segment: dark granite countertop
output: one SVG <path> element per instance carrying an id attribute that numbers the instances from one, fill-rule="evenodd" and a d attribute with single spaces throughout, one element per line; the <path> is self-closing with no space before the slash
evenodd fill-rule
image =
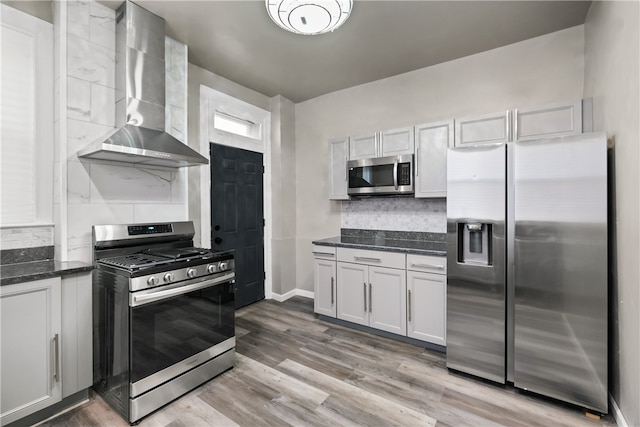
<path id="1" fill-rule="evenodd" d="M 85 272 L 89 272 L 93 269 L 93 265 L 78 261 L 70 261 L 66 262 L 51 260 L 40 260 L 38 261 L 26 262 L 0 265 L 0 286 L 50 278 Z"/>
<path id="2" fill-rule="evenodd" d="M 446 256 L 446 242 L 436 241 L 394 239 L 383 237 L 371 237 L 347 235 L 339 236 L 313 241 L 312 243 L 317 245 L 374 250 L 393 252 L 401 252 L 409 254 Z"/>

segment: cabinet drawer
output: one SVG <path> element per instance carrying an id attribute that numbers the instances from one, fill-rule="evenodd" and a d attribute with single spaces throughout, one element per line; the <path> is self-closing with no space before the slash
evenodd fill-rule
<path id="1" fill-rule="evenodd" d="M 337 248 L 337 257 L 338 261 L 353 263 L 379 266 L 400 269 L 406 269 L 406 255 L 402 253 L 347 248 Z"/>
<path id="2" fill-rule="evenodd" d="M 332 246 L 313 245 L 313 254 L 314 258 L 336 260 L 336 247 Z"/>
<path id="3" fill-rule="evenodd" d="M 441 274 L 446 274 L 446 270 L 447 260 L 445 256 L 435 256 L 423 255 L 407 254 L 407 270 L 427 272 Z"/>

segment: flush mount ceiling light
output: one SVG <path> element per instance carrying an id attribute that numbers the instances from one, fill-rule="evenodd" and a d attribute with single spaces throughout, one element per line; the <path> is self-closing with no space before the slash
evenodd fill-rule
<path id="1" fill-rule="evenodd" d="M 343 24 L 349 16 L 352 10 L 353 0 L 265 0 L 266 8 L 271 19 L 278 25 L 284 29 L 298 34 L 311 35 L 326 33 L 334 30 Z"/>

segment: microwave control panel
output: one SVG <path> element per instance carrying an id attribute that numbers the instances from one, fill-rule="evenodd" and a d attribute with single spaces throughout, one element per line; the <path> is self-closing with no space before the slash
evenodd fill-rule
<path id="1" fill-rule="evenodd" d="M 398 166 L 398 178 L 397 176 L 398 185 L 411 185 L 411 164 L 409 163 L 399 163 Z"/>

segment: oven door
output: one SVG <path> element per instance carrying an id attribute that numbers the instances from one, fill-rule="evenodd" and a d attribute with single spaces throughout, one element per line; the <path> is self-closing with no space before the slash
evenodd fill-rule
<path id="1" fill-rule="evenodd" d="M 222 273 L 217 275 L 130 294 L 130 397 L 134 398 L 191 369 L 235 347 L 234 273 Z"/>

